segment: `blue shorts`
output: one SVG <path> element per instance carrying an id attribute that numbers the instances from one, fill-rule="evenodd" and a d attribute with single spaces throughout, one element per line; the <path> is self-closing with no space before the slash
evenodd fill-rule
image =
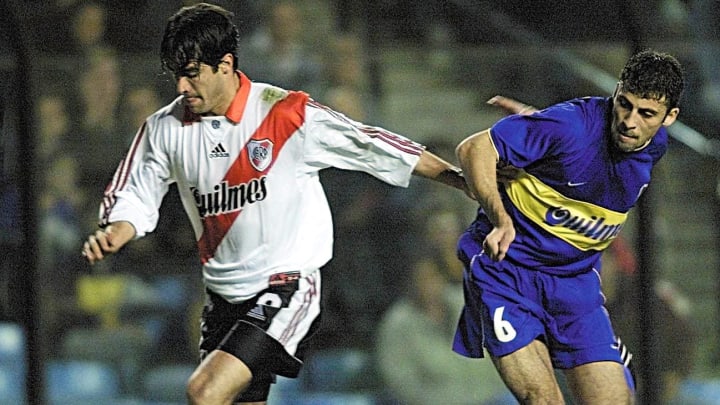
<path id="1" fill-rule="evenodd" d="M 483 357 L 483 346 L 493 356 L 498 357 L 512 353 L 538 339 L 547 344 L 554 368 L 566 369 L 597 361 L 612 361 L 624 364 L 604 303 L 604 297 L 601 292 L 599 273 L 592 267 L 585 272 L 568 277 L 549 274 L 522 267 L 507 260 L 495 262 L 482 252 L 481 242 L 476 241 L 470 234 L 466 233 L 459 240 L 459 256 L 466 268 L 464 284 L 465 294 L 465 304 L 454 340 L 453 351 L 468 357 Z"/>

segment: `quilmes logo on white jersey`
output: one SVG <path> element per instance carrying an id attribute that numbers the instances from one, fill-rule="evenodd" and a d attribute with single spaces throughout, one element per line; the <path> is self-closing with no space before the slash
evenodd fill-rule
<path id="1" fill-rule="evenodd" d="M 242 183 L 237 185 L 229 185 L 227 181 L 213 187 L 213 191 L 208 193 L 201 193 L 196 187 L 191 187 L 191 191 L 200 216 L 203 217 L 242 210 L 246 205 L 255 203 L 263 200 L 267 197 L 266 176 L 253 179 L 246 183 Z"/>
<path id="2" fill-rule="evenodd" d="M 214 158 L 229 157 L 229 154 L 225 149 L 222 144 L 223 143 L 219 143 L 211 152 L 209 155 L 210 158 Z"/>

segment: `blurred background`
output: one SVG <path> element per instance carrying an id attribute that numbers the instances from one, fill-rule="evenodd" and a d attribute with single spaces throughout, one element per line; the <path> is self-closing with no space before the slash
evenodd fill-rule
<path id="1" fill-rule="evenodd" d="M 648 47 L 674 54 L 687 67 L 688 83 L 679 122 L 672 126 L 671 148 L 654 172 L 654 181 L 603 264 L 603 284 L 617 332 L 634 353 L 640 404 L 720 404 L 720 232 L 718 190 L 720 107 L 720 2 L 704 0 L 596 1 L 343 0 L 261 1 L 214 1 L 234 12 L 242 35 L 239 66 L 251 79 L 309 92 L 314 99 L 368 124 L 379 125 L 417 140 L 452 162 L 454 146 L 466 136 L 490 126 L 504 114 L 485 102 L 498 93 L 539 107 L 582 95 L 611 95 L 619 71 L 632 52 Z M 203 291 L 194 240 L 174 189 L 165 198 L 157 231 L 92 269 L 80 259 L 84 237 L 96 229 L 98 206 L 103 190 L 144 118 L 174 98 L 174 79 L 161 71 L 158 50 L 166 19 L 187 1 L 5 0 L 0 6 L 0 127 L 0 404 L 184 404 L 184 383 L 195 365 Z M 450 347 L 462 300 L 460 263 L 455 259 L 455 240 L 474 215 L 475 205 L 460 194 L 418 179 L 407 189 L 394 189 L 366 175 L 330 169 L 321 174 L 335 217 L 335 257 L 324 269 L 324 323 L 301 376 L 297 380 L 279 379 L 269 404 L 514 404 L 487 361 L 470 361 L 451 353 Z"/>

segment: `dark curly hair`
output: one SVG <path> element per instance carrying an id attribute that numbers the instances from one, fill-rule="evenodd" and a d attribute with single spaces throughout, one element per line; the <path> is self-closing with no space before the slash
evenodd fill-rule
<path id="1" fill-rule="evenodd" d="M 635 54 L 628 61 L 621 72 L 620 77 L 623 89 L 642 98 L 649 98 L 664 102 L 669 109 L 678 107 L 685 86 L 685 73 L 683 68 L 676 58 L 671 55 L 651 50 L 646 50 Z"/>
<path id="2" fill-rule="evenodd" d="M 237 54 L 239 35 L 237 28 L 232 21 L 233 13 L 228 11 L 221 7 L 205 3 L 199 3 L 194 5 L 181 8 L 178 12 L 168 19 L 161 46 L 161 61 L 163 69 L 176 73 L 185 68 L 191 62 L 205 63 L 216 70 L 223 56 L 229 53 L 234 56 L 234 69 L 238 69 Z"/>

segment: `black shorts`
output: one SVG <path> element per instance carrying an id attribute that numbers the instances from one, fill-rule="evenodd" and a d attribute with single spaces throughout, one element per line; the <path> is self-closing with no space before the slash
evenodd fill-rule
<path id="1" fill-rule="evenodd" d="M 207 301 L 202 315 L 201 330 L 200 355 L 202 361 L 211 351 L 218 349 L 233 355 L 244 362 L 252 372 L 253 377 L 249 387 L 235 400 L 243 402 L 266 401 L 271 384 L 275 382 L 275 376 L 296 377 L 300 370 L 308 340 L 318 327 L 320 316 L 320 275 L 318 270 L 302 278 L 297 272 L 275 275 L 271 278 L 270 287 L 249 300 L 236 304 L 231 304 L 215 293 L 207 290 Z"/>

